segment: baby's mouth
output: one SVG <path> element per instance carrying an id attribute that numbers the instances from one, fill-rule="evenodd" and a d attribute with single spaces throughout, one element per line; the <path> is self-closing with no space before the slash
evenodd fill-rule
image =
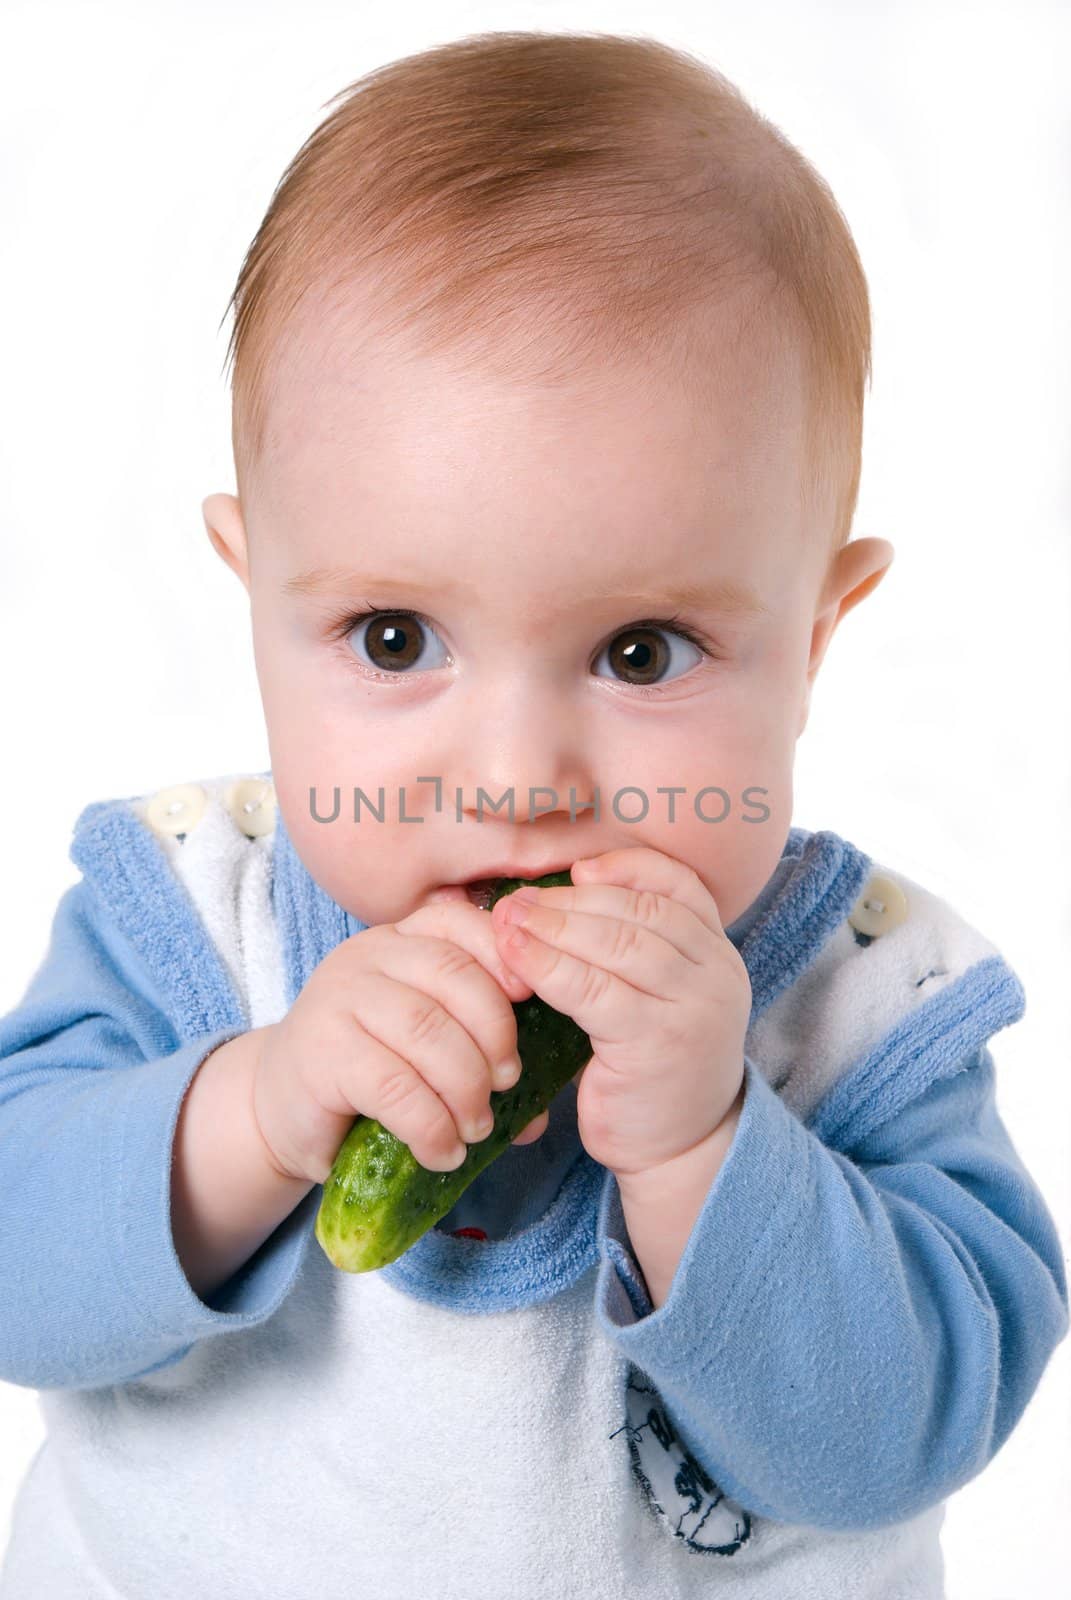
<path id="1" fill-rule="evenodd" d="M 470 903 L 482 909 L 489 909 L 491 897 L 495 885 L 499 880 L 495 878 L 473 880 L 462 886 Z"/>
<path id="2" fill-rule="evenodd" d="M 427 904 L 465 900 L 481 909 L 489 909 L 491 895 L 498 878 L 473 879 L 467 883 L 443 885 L 432 891 L 427 898 Z"/>
<path id="3" fill-rule="evenodd" d="M 551 862 L 540 865 L 533 864 L 523 867 L 501 863 L 498 875 L 470 879 L 459 883 L 441 885 L 429 894 L 425 903 L 458 902 L 465 900 L 483 910 L 490 910 L 493 893 L 497 885 L 504 882 L 535 882 L 554 873 L 569 873 L 569 865 Z"/>

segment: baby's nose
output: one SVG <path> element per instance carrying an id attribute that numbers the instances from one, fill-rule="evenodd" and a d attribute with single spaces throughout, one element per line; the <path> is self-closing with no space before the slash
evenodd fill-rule
<path id="1" fill-rule="evenodd" d="M 519 824 L 552 813 L 589 817 L 596 783 L 582 726 L 573 712 L 545 692 L 481 711 L 465 742 L 463 773 L 457 780 L 461 798 L 460 809 L 469 815 L 502 816 Z"/>

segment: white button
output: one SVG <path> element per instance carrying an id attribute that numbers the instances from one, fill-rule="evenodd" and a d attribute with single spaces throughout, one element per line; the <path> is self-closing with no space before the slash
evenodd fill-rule
<path id="1" fill-rule="evenodd" d="M 848 917 L 849 924 L 859 932 L 870 937 L 876 937 L 897 927 L 906 919 L 908 911 L 907 900 L 901 888 L 890 878 L 880 875 L 873 875 L 868 881 Z"/>
<path id="2" fill-rule="evenodd" d="M 228 789 L 225 796 L 225 803 L 228 811 L 241 830 L 249 837 L 260 837 L 273 831 L 275 824 L 276 800 L 273 785 L 269 780 L 258 777 L 238 779 Z"/>
<path id="3" fill-rule="evenodd" d="M 191 831 L 202 817 L 206 803 L 206 792 L 200 784 L 187 783 L 170 787 L 157 792 L 147 804 L 146 817 L 149 825 L 156 834 L 163 836 L 173 836 Z"/>

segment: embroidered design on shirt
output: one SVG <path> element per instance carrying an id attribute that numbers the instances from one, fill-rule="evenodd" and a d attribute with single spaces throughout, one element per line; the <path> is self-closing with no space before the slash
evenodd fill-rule
<path id="1" fill-rule="evenodd" d="M 742 1507 L 728 1499 L 677 1437 L 656 1389 L 644 1382 L 634 1367 L 630 1369 L 626 1387 L 626 1421 L 624 1428 L 629 1448 L 633 1473 L 643 1487 L 652 1512 L 666 1521 L 674 1535 L 698 1553 L 732 1555 L 751 1537 L 751 1517 Z"/>

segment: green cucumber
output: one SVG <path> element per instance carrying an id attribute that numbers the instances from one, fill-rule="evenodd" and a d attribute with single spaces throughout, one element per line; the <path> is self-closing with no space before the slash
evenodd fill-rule
<path id="1" fill-rule="evenodd" d="M 426 1169 L 416 1160 L 408 1146 L 375 1119 L 359 1116 L 340 1148 L 327 1178 L 315 1226 L 316 1238 L 331 1262 L 342 1270 L 355 1273 L 377 1269 L 397 1259 L 450 1210 L 473 1180 L 508 1148 L 516 1136 L 543 1111 L 591 1057 L 590 1037 L 573 1021 L 535 995 L 513 1005 L 522 1073 L 515 1087 L 489 1095 L 495 1126 L 484 1140 L 468 1147 L 467 1157 L 457 1169 L 445 1173 Z M 494 886 L 488 911 L 504 896 L 528 884 L 543 887 L 572 884 L 568 870 L 533 879 L 500 879 Z"/>

